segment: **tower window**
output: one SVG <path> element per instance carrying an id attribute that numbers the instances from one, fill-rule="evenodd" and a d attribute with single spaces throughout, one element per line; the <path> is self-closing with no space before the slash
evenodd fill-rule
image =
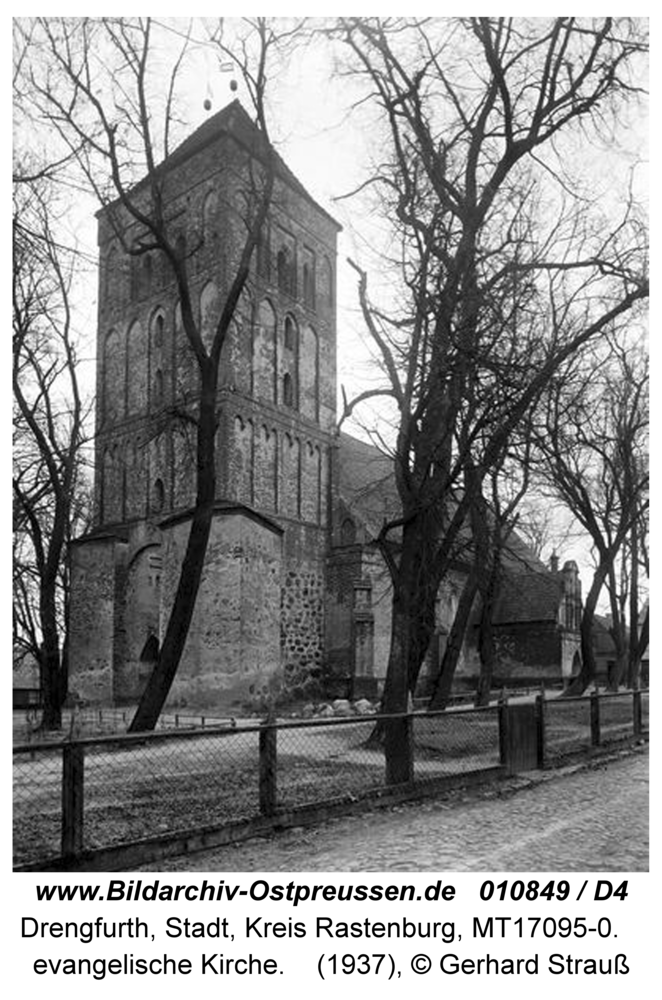
<path id="1" fill-rule="evenodd" d="M 156 318 L 154 328 L 154 347 L 161 350 L 163 344 L 164 322 L 163 316 L 159 314 Z"/>
<path id="2" fill-rule="evenodd" d="M 295 288 L 293 262 L 287 248 L 282 247 L 277 254 L 277 273 L 279 290 L 293 296 L 295 293 Z"/>
<path id="3" fill-rule="evenodd" d="M 160 513 L 163 509 L 165 501 L 165 491 L 163 482 L 161 478 L 157 478 L 154 482 L 152 489 L 152 509 L 153 513 Z"/>
<path id="4" fill-rule="evenodd" d="M 315 284 L 313 267 L 308 263 L 304 263 L 303 270 L 303 292 L 304 302 L 307 307 L 311 309 L 315 309 Z"/>
<path id="5" fill-rule="evenodd" d="M 296 338 L 294 322 L 290 316 L 287 316 L 285 320 L 284 333 L 284 348 L 290 351 L 294 351 L 296 346 Z"/>
<path id="6" fill-rule="evenodd" d="M 356 541 L 356 529 L 354 521 L 350 518 L 345 518 L 341 525 L 341 545 L 353 545 Z"/>
<path id="7" fill-rule="evenodd" d="M 269 231 L 264 227 L 260 234 L 257 249 L 257 269 L 259 274 L 269 281 L 270 275 L 270 252 Z"/>
<path id="8" fill-rule="evenodd" d="M 286 406 L 293 407 L 294 405 L 294 387 L 292 377 L 288 372 L 283 377 L 283 401 Z"/>

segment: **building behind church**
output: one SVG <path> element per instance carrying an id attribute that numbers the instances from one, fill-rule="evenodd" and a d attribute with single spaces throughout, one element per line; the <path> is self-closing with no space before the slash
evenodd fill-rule
<path id="1" fill-rule="evenodd" d="M 269 220 L 221 357 L 217 433 L 217 499 L 201 587 L 184 655 L 169 697 L 169 706 L 212 707 L 241 703 L 285 679 L 292 688 L 312 678 L 339 694 L 377 693 L 385 672 L 390 638 L 390 596 L 387 575 L 374 539 L 394 497 L 391 468 L 376 448 L 336 431 L 336 261 L 338 224 L 305 190 L 280 158 Z M 198 390 L 196 364 L 184 333 L 174 279 L 160 252 L 132 255 L 123 250 L 113 221 L 123 214 L 117 205 L 99 212 L 99 281 L 94 528 L 71 549 L 70 691 L 89 702 L 115 704 L 136 702 L 155 661 L 175 591 L 195 498 L 195 452 L 191 422 Z M 242 201 L 256 144 L 256 130 L 237 101 L 200 126 L 159 168 L 170 218 L 186 255 L 194 308 L 205 342 L 209 344 L 243 239 Z M 524 610 L 506 587 L 500 599 L 504 620 L 499 625 L 510 671 L 562 677 L 577 667 L 579 588 L 575 567 L 551 574 L 527 552 L 513 568 L 530 601 Z M 440 590 L 437 634 L 430 669 L 434 670 L 463 580 L 460 565 Z M 476 662 L 469 641 L 461 669 L 470 678 Z M 122 238 L 128 247 L 140 235 L 127 216 Z M 540 601 L 532 601 L 525 574 L 536 580 Z"/>

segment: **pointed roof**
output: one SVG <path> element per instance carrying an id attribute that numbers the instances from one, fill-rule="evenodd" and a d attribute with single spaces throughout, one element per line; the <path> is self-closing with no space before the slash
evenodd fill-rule
<path id="1" fill-rule="evenodd" d="M 229 135 L 254 156 L 260 157 L 264 155 L 265 144 L 264 137 L 239 100 L 237 98 L 207 119 L 193 132 L 177 146 L 159 166 L 159 170 L 167 169 L 180 164 L 224 135 Z M 291 188 L 307 200 L 320 212 L 340 231 L 342 227 L 323 207 L 316 202 L 274 148 L 277 175 Z"/>
<path id="2" fill-rule="evenodd" d="M 499 588 L 499 593 L 493 617 L 494 624 L 506 624 L 557 621 L 563 593 L 562 575 L 552 573 L 544 568 L 540 570 L 530 570 L 523 572 L 515 572 L 511 571 L 504 573 Z"/>
<path id="3" fill-rule="evenodd" d="M 376 538 L 385 520 L 397 518 L 401 510 L 401 503 L 396 486 L 393 459 L 374 445 L 342 432 L 338 435 L 338 491 L 341 499 L 352 512 L 357 515 L 371 537 Z M 548 581 L 553 576 L 519 535 L 514 530 L 510 535 L 505 546 L 503 557 L 508 572 L 517 575 L 529 574 L 535 581 L 532 585 L 529 614 L 536 616 L 536 608 L 546 607 L 544 618 L 554 603 L 553 591 L 557 584 L 537 584 L 538 578 Z M 470 546 L 471 533 L 466 526 L 461 532 L 459 540 L 461 547 Z M 504 605 L 504 613 L 508 613 L 508 608 Z M 525 594 L 527 589 L 523 585 L 522 589 Z"/>

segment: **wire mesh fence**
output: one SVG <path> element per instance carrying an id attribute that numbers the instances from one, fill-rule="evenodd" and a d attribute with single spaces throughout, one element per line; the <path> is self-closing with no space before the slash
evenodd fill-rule
<path id="1" fill-rule="evenodd" d="M 278 728 L 278 769 L 277 774 L 278 804 L 285 808 L 343 798 L 355 798 L 368 790 L 377 788 L 384 785 L 384 751 L 378 740 L 373 740 L 376 722 L 372 719 L 338 720 L 335 724 L 321 723 L 306 726 L 286 725 Z"/>
<path id="2" fill-rule="evenodd" d="M 544 761 L 554 764 L 594 745 L 637 735 L 648 728 L 648 691 L 620 695 L 544 699 L 544 711 L 524 713 L 516 702 L 479 709 L 459 708 L 438 712 L 416 712 L 404 715 L 339 718 L 191 729 L 180 728 L 149 733 L 14 746 L 14 858 L 18 866 L 168 835 L 186 834 L 279 813 L 300 807 L 361 798 L 379 789 L 403 782 L 413 787 L 455 775 L 460 776 L 504 765 L 513 774 L 513 736 L 515 720 L 538 729 L 534 739 L 544 740 Z"/>
<path id="3" fill-rule="evenodd" d="M 189 738 L 148 740 L 142 743 L 94 745 L 86 755 L 85 780 L 85 847 L 94 848 L 130 842 L 141 837 L 172 834 L 247 818 L 258 813 L 258 735 L 254 732 L 197 733 Z"/>
<path id="4" fill-rule="evenodd" d="M 633 697 L 632 692 L 622 692 L 624 693 L 604 694 L 599 699 L 599 739 L 601 745 L 626 739 L 633 733 Z"/>
<path id="5" fill-rule="evenodd" d="M 13 836 L 15 861 L 24 861 L 57 855 L 60 849 L 62 822 L 62 749 L 58 747 L 53 749 L 34 747 L 30 751 L 13 755 Z"/>
<path id="6" fill-rule="evenodd" d="M 450 774 L 481 770 L 500 765 L 499 721 L 497 706 L 483 709 L 467 709 L 425 714 L 413 718 L 413 735 L 416 764 L 416 776 L 421 780 L 430 780 Z"/>
<path id="7" fill-rule="evenodd" d="M 545 730 L 544 734 L 545 746 L 545 758 L 548 763 L 561 761 L 591 746 L 591 704 L 588 696 L 578 698 L 562 698 L 546 699 L 544 703 Z"/>

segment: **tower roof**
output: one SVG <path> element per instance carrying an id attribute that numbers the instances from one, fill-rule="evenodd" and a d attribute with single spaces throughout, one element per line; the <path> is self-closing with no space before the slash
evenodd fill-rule
<path id="1" fill-rule="evenodd" d="M 156 168 L 157 172 L 167 171 L 181 164 L 224 135 L 228 135 L 252 155 L 260 158 L 264 156 L 265 142 L 264 137 L 239 100 L 236 99 L 208 118 L 173 150 Z M 292 189 L 306 199 L 340 231 L 342 227 L 311 195 L 273 147 L 276 175 Z M 135 187 L 140 188 L 146 181 L 146 176 Z"/>

